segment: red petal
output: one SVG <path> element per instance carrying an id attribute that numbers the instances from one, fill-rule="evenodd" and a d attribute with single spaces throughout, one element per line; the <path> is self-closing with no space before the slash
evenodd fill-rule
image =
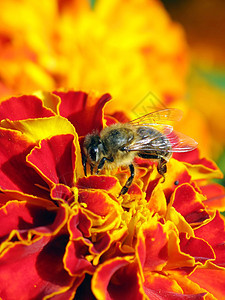
<path id="1" fill-rule="evenodd" d="M 181 251 L 190 255 L 195 258 L 196 263 L 197 262 L 200 262 L 204 264 L 206 260 L 214 260 L 215 257 L 211 247 L 202 239 L 197 238 L 193 237 L 187 238 L 185 233 L 181 233 L 180 236 L 180 245 Z"/>
<path id="2" fill-rule="evenodd" d="M 170 200 L 171 195 L 177 187 L 177 186 L 182 184 L 185 183 L 190 183 L 191 177 L 188 173 L 186 166 L 182 163 L 172 158 L 171 158 L 167 165 L 167 171 L 166 176 L 164 184 L 160 182 L 161 187 L 163 190 L 168 203 Z M 161 176 L 160 176 L 155 168 L 152 173 L 149 179 L 149 183 L 150 187 L 148 187 L 148 194 L 152 195 L 151 194 L 152 190 L 155 186 L 157 184 L 157 180 L 161 180 Z M 152 185 L 151 181 L 153 180 L 155 181 L 153 185 Z"/>
<path id="3" fill-rule="evenodd" d="M 166 262 L 168 258 L 167 247 L 167 242 L 168 242 L 166 233 L 164 232 L 161 224 L 153 221 L 141 228 L 143 229 L 139 232 L 137 244 L 137 249 L 139 257 L 143 270 L 147 272 L 153 271 L 158 269 L 162 269 L 162 267 Z"/>
<path id="4" fill-rule="evenodd" d="M 174 200 L 173 205 L 179 213 L 181 213 L 184 217 L 188 223 L 202 222 L 203 220 L 210 218 L 208 214 L 205 210 L 205 208 L 201 201 L 202 200 L 204 200 L 204 198 L 201 194 L 197 193 L 193 187 L 190 184 L 186 183 L 188 184 L 183 184 L 176 189 L 173 196 Z"/>
<path id="5" fill-rule="evenodd" d="M 131 201 L 133 199 L 135 199 L 137 201 L 139 199 L 141 199 L 142 195 L 142 193 L 141 188 L 137 185 L 139 184 L 133 183 L 130 187 L 128 191 L 128 193 L 130 196 Z"/>
<path id="6" fill-rule="evenodd" d="M 181 185 L 185 183 L 189 183 L 191 181 L 191 177 L 186 170 L 180 173 L 177 173 L 175 169 L 170 179 L 170 186 L 168 185 L 164 191 L 166 198 L 169 200 L 170 197 L 173 192 L 177 187 L 179 185 Z M 173 181 L 171 182 L 171 180 L 173 177 Z"/>
<path id="7" fill-rule="evenodd" d="M 70 238 L 71 242 L 69 243 L 67 248 L 67 252 L 65 256 L 65 260 L 66 266 L 70 273 L 70 274 L 77 275 L 81 274 L 84 272 L 94 273 L 94 268 L 87 258 L 91 256 L 99 259 L 100 255 L 108 249 L 110 242 L 110 238 L 109 234 L 105 233 L 104 235 L 95 235 L 95 241 L 93 242 L 83 236 L 90 236 L 90 232 L 91 222 L 80 209 L 77 215 L 72 216 L 69 222 L 68 226 L 70 234 Z"/>
<path id="8" fill-rule="evenodd" d="M 173 153 L 173 157 L 179 161 L 187 162 L 189 163 L 193 163 L 193 162 L 198 160 L 199 158 L 199 149 L 197 148 L 192 151 L 177 153 Z"/>
<path id="9" fill-rule="evenodd" d="M 98 254 L 98 256 L 102 255 L 109 247 L 109 246 L 111 242 L 111 238 L 109 234 L 109 233 L 106 232 L 103 236 L 100 232 L 100 234 L 96 235 L 96 241 L 94 243 L 94 247 L 90 249 L 91 253 L 96 254 Z"/>
<path id="10" fill-rule="evenodd" d="M 130 120 L 127 116 L 123 111 L 118 111 L 114 113 L 111 117 L 112 117 L 118 121 L 118 122 L 122 123 L 126 123 L 130 121 Z"/>
<path id="11" fill-rule="evenodd" d="M 165 287 L 161 287 L 163 288 L 159 290 L 148 291 L 145 289 L 146 294 L 148 295 L 149 299 L 162 300 L 203 300 L 207 299 L 205 297 L 206 293 L 194 294 L 191 295 L 187 294 L 180 294 L 173 292 L 169 291 L 165 291 Z"/>
<path id="12" fill-rule="evenodd" d="M 71 284 L 69 289 L 62 289 L 61 291 L 59 288 L 57 292 L 54 292 L 48 296 L 48 299 L 57 300 L 74 299 L 74 296 L 78 294 L 76 293 L 77 289 L 81 284 L 84 278 L 84 276 L 77 276 L 72 279 L 74 280 L 72 284 Z"/>
<path id="13" fill-rule="evenodd" d="M 114 228 L 120 227 L 121 219 L 121 215 L 123 211 L 121 205 L 117 202 L 115 198 L 112 199 L 109 194 L 98 191 L 84 191 L 79 192 L 78 200 L 81 207 L 85 207 L 84 210 L 85 212 L 92 221 L 92 227 L 95 232 L 105 232 Z"/>
<path id="14" fill-rule="evenodd" d="M 201 158 L 203 159 L 199 159 L 191 163 L 194 165 L 202 165 L 208 168 L 213 170 L 217 170 L 218 168 L 214 162 L 209 160 L 205 158 Z"/>
<path id="15" fill-rule="evenodd" d="M 224 244 L 225 238 L 225 226 L 224 221 L 218 212 L 217 212 L 214 218 L 209 222 L 203 225 L 195 230 L 195 236 L 203 239 L 209 243 L 212 247 L 216 255 L 216 260 L 212 262 L 220 266 L 225 267 L 225 242 Z"/>
<path id="16" fill-rule="evenodd" d="M 61 207 L 57 211 L 49 208 L 49 211 L 45 208 L 25 202 L 11 201 L 4 206 L 0 210 L 0 236 L 1 240 L 2 240 L 8 237 L 12 230 L 17 230 L 21 238 L 26 239 L 29 231 L 36 235 L 36 233 L 43 234 L 52 234 L 56 230 L 63 226 L 65 222 L 65 208 Z"/>
<path id="17" fill-rule="evenodd" d="M 160 300 L 180 300 L 178 299 L 185 300 L 201 300 L 205 299 L 204 297 L 205 293 L 195 294 L 183 294 L 182 290 L 179 286 L 172 278 L 168 276 L 168 277 L 161 275 L 157 273 L 150 273 L 145 279 L 144 286 L 144 290 L 149 299 Z"/>
<path id="18" fill-rule="evenodd" d="M 72 216 L 68 224 L 68 228 L 70 232 L 71 236 L 70 239 L 72 240 L 76 239 L 80 237 L 90 237 L 90 229 L 92 224 L 90 220 L 80 209 L 77 214 Z"/>
<path id="19" fill-rule="evenodd" d="M 150 169 L 148 168 L 151 167 L 156 163 L 153 160 L 149 159 L 147 159 L 141 158 L 137 156 L 137 157 L 134 158 L 134 160 L 135 164 L 142 168 Z"/>
<path id="20" fill-rule="evenodd" d="M 4 119 L 8 119 L 13 121 L 18 120 L 22 120 L 30 118 L 41 118 L 53 116 L 55 114 L 50 110 L 43 106 L 43 102 L 38 98 L 34 96 L 30 95 L 29 96 L 23 95 L 25 96 L 17 97 L 13 97 L 7 100 L 0 103 L 0 120 Z"/>
<path id="21" fill-rule="evenodd" d="M 177 156 L 181 155 L 181 156 L 185 157 L 185 160 L 181 160 L 190 163 L 194 165 L 204 165 L 204 166 L 216 171 L 217 167 L 212 161 L 208 160 L 205 158 L 200 158 L 200 156 L 199 149 L 196 149 L 190 152 L 176 154 Z"/>
<path id="22" fill-rule="evenodd" d="M 100 175 L 102 176 L 93 176 L 95 175 L 87 177 L 80 178 L 77 182 L 77 187 L 83 189 L 102 189 L 107 191 L 111 191 L 114 190 L 114 193 L 119 192 L 121 188 L 122 187 L 119 185 L 118 181 L 115 177 L 109 176 Z"/>
<path id="23" fill-rule="evenodd" d="M 80 191 L 79 194 L 79 203 L 85 204 L 87 205 L 87 209 L 100 216 L 109 216 L 110 214 L 114 214 L 115 206 L 115 205 L 118 206 L 117 202 L 113 201 L 108 195 L 98 191 Z M 115 217 L 117 215 L 116 211 L 115 213 Z"/>
<path id="24" fill-rule="evenodd" d="M 79 275 L 79 276 L 86 272 L 90 273 L 94 273 L 94 268 L 91 263 L 84 257 L 88 255 L 89 255 L 89 247 L 91 244 L 90 240 L 79 238 L 81 239 L 79 239 L 75 241 L 70 241 L 67 246 L 67 249 L 64 260 L 65 262 L 65 266 L 71 275 Z"/>
<path id="25" fill-rule="evenodd" d="M 203 186 L 200 186 L 200 188 L 202 192 L 206 197 L 207 198 L 204 202 L 204 205 L 212 209 L 219 209 L 224 212 L 225 208 L 225 188 L 222 186 L 218 184 L 214 183 Z"/>
<path id="26" fill-rule="evenodd" d="M 13 190 L 41 197 L 47 198 L 49 193 L 44 190 L 49 188 L 48 187 L 44 180 L 31 168 L 27 166 L 26 159 L 26 155 L 30 152 L 34 145 L 30 143 L 25 139 L 21 133 L 13 131 L 8 130 L 0 129 L 0 179 L 1 177 L 0 188 L 3 190 Z M 44 187 L 39 189 L 39 186 Z"/>
<path id="27" fill-rule="evenodd" d="M 214 270 L 212 269 L 196 269 L 194 273 L 192 273 L 189 277 L 192 281 L 198 284 L 198 285 L 206 290 L 214 296 L 212 299 L 216 299 L 220 300 L 224 299 L 224 295 L 225 291 L 224 287 L 225 277 L 225 270 L 221 269 Z M 210 296 L 209 299 L 211 299 Z"/>
<path id="28" fill-rule="evenodd" d="M 116 258 L 102 264 L 95 272 L 93 276 L 92 283 L 92 290 L 94 294 L 97 299 L 106 299 L 110 300 L 115 299 L 122 300 L 126 299 L 133 300 L 140 300 L 144 298 L 142 293 L 140 292 L 141 288 L 140 280 L 138 274 L 138 266 L 134 263 L 130 263 L 128 259 L 122 258 Z"/>
<path id="29" fill-rule="evenodd" d="M 107 115 L 105 115 L 104 118 L 107 126 L 111 126 L 113 124 L 118 123 L 118 122 L 114 117 Z"/>
<path id="30" fill-rule="evenodd" d="M 197 148 L 192 151 L 185 152 L 181 153 L 173 153 L 173 157 L 178 160 L 180 161 L 189 163 L 195 165 L 199 164 L 203 164 L 205 166 L 209 168 L 215 169 L 215 165 L 210 161 L 205 158 L 200 159 L 200 156 L 199 149 Z"/>
<path id="31" fill-rule="evenodd" d="M 74 138 L 72 134 L 65 135 L 55 136 L 48 140 L 42 140 L 40 146 L 33 149 L 31 153 L 28 157 L 28 160 L 37 171 L 45 176 L 46 180 L 55 183 L 60 183 L 64 184 L 68 186 L 73 186 L 74 180 L 75 158 L 75 147 L 73 142 Z"/>
<path id="32" fill-rule="evenodd" d="M 72 285 L 73 280 L 64 269 L 62 260 L 67 242 L 67 237 L 63 236 L 60 236 L 51 241 L 49 237 L 45 237 L 30 245 L 16 244 L 1 256 L 0 261 L 0 296 L 4 299 L 15 299 L 15 294 L 17 299 L 22 299 L 26 300 L 35 299 L 42 299 L 47 295 L 57 292 L 63 292 Z"/>
<path id="33" fill-rule="evenodd" d="M 157 178 L 153 180 L 150 180 L 147 187 L 146 192 L 146 201 L 149 201 L 151 199 L 152 193 L 155 188 L 158 184 L 160 180 L 160 177 Z"/>
<path id="34" fill-rule="evenodd" d="M 87 94 L 83 92 L 78 92 L 70 91 L 66 93 L 62 92 L 53 92 L 61 98 L 61 103 L 59 108 L 60 114 L 65 117 L 74 125 L 79 136 L 83 136 L 95 130 L 101 131 L 103 127 L 103 107 L 111 98 L 110 94 L 105 94 L 98 99 L 96 98 L 92 98 Z"/>
<path id="35" fill-rule="evenodd" d="M 213 178 L 222 178 L 223 174 L 222 173 L 214 162 L 205 158 L 200 159 L 199 156 L 199 152 L 197 149 L 193 151 L 194 155 L 192 158 L 187 156 L 189 158 L 187 159 L 182 159 L 182 155 L 186 156 L 189 153 L 179 154 L 174 154 L 174 157 L 179 160 L 184 161 L 186 165 L 193 180 L 201 180 Z"/>
<path id="36" fill-rule="evenodd" d="M 74 195 L 70 188 L 68 186 L 61 184 L 56 184 L 51 190 L 51 195 L 52 199 L 58 200 L 62 200 L 69 203 L 69 204 L 73 202 L 74 200 Z"/>

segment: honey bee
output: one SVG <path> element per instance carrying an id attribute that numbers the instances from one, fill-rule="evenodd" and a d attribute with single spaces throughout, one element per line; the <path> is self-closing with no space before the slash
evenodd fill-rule
<path id="1" fill-rule="evenodd" d="M 182 115 L 182 111 L 174 108 L 169 108 L 156 111 L 145 115 L 132 121 L 125 123 L 117 123 L 104 128 L 100 133 L 94 132 L 85 136 L 83 147 L 84 151 L 82 158 L 85 176 L 86 176 L 86 168 L 87 162 L 90 166 L 91 174 L 93 174 L 93 169 L 97 175 L 103 168 L 111 170 L 122 166 L 129 166 L 130 171 L 130 175 L 125 184 L 122 188 L 119 195 L 123 195 L 126 194 L 133 181 L 135 173 L 135 170 L 133 162 L 136 156 L 147 159 L 155 160 L 158 161 L 157 168 L 159 174 L 165 179 L 165 175 L 167 171 L 167 163 L 171 157 L 173 152 L 187 152 L 197 148 L 197 142 L 191 138 L 181 133 L 174 131 L 171 123 L 181 120 Z"/>

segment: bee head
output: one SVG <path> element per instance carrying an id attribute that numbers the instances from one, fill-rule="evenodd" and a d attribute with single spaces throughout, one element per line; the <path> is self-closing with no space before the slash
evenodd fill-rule
<path id="1" fill-rule="evenodd" d="M 94 133 L 95 134 L 90 134 L 85 137 L 84 144 L 84 150 L 89 160 L 94 164 L 98 163 L 100 160 L 103 150 L 103 146 L 101 142 L 100 136 L 98 134 Z"/>

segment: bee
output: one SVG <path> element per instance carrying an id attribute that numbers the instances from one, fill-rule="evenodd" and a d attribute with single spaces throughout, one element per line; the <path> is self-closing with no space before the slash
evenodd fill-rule
<path id="1" fill-rule="evenodd" d="M 104 128 L 100 133 L 94 132 L 85 136 L 83 147 L 84 150 L 82 159 L 85 175 L 86 177 L 86 168 L 87 162 L 90 166 L 91 172 L 92 175 L 94 168 L 97 175 L 103 168 L 111 170 L 123 166 L 129 166 L 130 171 L 130 175 L 120 192 L 119 196 L 126 194 L 133 181 L 135 174 L 135 170 L 133 162 L 136 156 L 147 159 L 155 160 L 158 162 L 157 167 L 158 173 L 162 176 L 164 182 L 167 169 L 167 163 L 171 157 L 173 152 L 186 152 L 191 151 L 197 147 L 197 142 L 191 138 L 181 133 L 174 131 L 171 123 L 181 120 L 182 115 L 182 111 L 174 108 L 169 108 L 156 111 L 145 115 L 127 123 L 117 123 Z"/>

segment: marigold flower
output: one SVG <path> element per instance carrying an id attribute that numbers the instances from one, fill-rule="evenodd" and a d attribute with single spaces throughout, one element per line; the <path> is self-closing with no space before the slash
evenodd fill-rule
<path id="1" fill-rule="evenodd" d="M 221 173 L 213 162 L 200 158 L 197 150 L 171 158 L 169 162 L 165 182 L 160 178 L 155 164 L 151 160 L 136 159 L 136 175 L 134 181 L 127 194 L 117 197 L 128 175 L 126 168 L 85 177 L 82 165 L 80 144 L 84 135 L 94 130 L 101 130 L 111 119 L 103 113 L 110 98 L 109 93 L 101 96 L 72 91 L 37 94 L 9 98 L 0 104 L 1 125 L 0 130 L 0 240 L 0 296 L 4 299 L 141 299 L 220 299 L 224 297 L 225 264 L 224 250 L 225 229 L 224 220 L 218 211 L 225 208 L 224 189 L 218 185 L 209 183 L 211 178 L 221 177 Z"/>

